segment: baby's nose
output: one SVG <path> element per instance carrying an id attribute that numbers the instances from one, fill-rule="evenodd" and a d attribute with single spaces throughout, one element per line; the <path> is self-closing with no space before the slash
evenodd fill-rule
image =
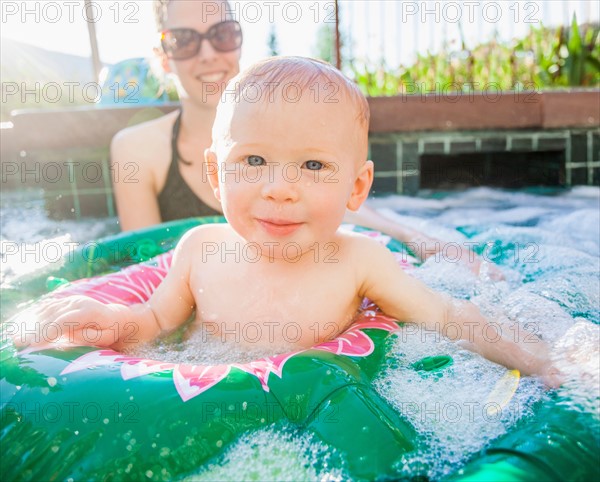
<path id="1" fill-rule="evenodd" d="M 272 201 L 281 202 L 296 202 L 299 198 L 299 187 L 300 181 L 287 175 L 284 171 L 276 169 L 263 184 L 262 193 L 264 198 Z"/>

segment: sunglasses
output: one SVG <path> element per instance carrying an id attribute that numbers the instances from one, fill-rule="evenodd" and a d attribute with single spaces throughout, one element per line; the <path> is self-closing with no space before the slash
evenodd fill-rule
<path id="1" fill-rule="evenodd" d="M 168 58 L 175 60 L 184 60 L 195 56 L 200 52 L 202 41 L 205 39 L 209 41 L 211 45 L 216 51 L 225 52 L 236 50 L 242 45 L 242 33 L 240 24 L 236 21 L 230 20 L 215 24 L 209 28 L 207 32 L 203 34 L 191 28 L 179 28 L 161 31 L 161 45 Z"/>

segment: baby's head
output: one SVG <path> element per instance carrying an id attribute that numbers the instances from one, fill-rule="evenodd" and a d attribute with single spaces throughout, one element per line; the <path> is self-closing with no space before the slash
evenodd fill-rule
<path id="1" fill-rule="evenodd" d="M 221 99 L 213 129 L 213 142 L 218 143 L 228 135 L 235 114 L 248 108 L 288 107 L 292 115 L 299 116 L 298 104 L 303 103 L 311 104 L 315 113 L 319 107 L 324 118 L 311 120 L 326 129 L 336 131 L 338 121 L 343 118 L 351 121 L 351 126 L 338 126 L 348 130 L 345 135 L 350 136 L 347 140 L 356 144 L 356 161 L 365 162 L 367 155 L 369 118 L 370 116 L 368 103 L 359 88 L 338 70 L 329 64 L 319 60 L 301 57 L 272 57 L 254 64 L 231 80 Z"/>
<path id="2" fill-rule="evenodd" d="M 257 63 L 231 80 L 221 98 L 213 129 L 213 144 L 207 155 L 209 179 L 216 195 L 221 201 L 224 213 L 233 228 L 248 241 L 263 242 L 277 240 L 298 243 L 304 248 L 315 242 L 331 239 L 342 221 L 346 209 L 357 210 L 366 198 L 372 181 L 373 170 L 372 161 L 367 161 L 369 108 L 366 99 L 356 86 L 333 67 L 318 60 L 296 57 L 276 57 Z"/>

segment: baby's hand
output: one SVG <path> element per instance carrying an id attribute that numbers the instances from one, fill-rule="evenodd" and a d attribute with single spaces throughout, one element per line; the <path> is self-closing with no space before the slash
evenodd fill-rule
<path id="1" fill-rule="evenodd" d="M 486 262 L 482 261 L 478 256 L 474 262 L 469 265 L 473 273 L 477 276 L 484 276 L 494 281 L 501 281 L 505 280 L 505 276 L 498 266 L 490 262 Z"/>
<path id="2" fill-rule="evenodd" d="M 72 296 L 67 298 L 43 301 L 26 310 L 11 320 L 7 321 L 4 329 L 5 333 L 12 337 L 16 346 L 20 347 L 34 345 L 58 344 L 63 345 L 87 345 L 107 347 L 113 345 L 118 341 L 119 335 L 118 324 L 114 318 L 115 306 L 107 305 L 86 296 Z"/>
<path id="3" fill-rule="evenodd" d="M 565 377 L 561 371 L 553 365 L 548 365 L 548 367 L 541 372 L 540 377 L 541 379 L 547 387 L 556 389 L 561 387 L 565 381 Z"/>
<path id="4" fill-rule="evenodd" d="M 535 342 L 526 344 L 526 348 L 531 358 L 528 360 L 529 366 L 525 374 L 533 375 L 539 377 L 547 387 L 556 389 L 561 387 L 565 380 L 564 374 L 559 370 L 553 362 L 552 347 L 540 339 Z"/>

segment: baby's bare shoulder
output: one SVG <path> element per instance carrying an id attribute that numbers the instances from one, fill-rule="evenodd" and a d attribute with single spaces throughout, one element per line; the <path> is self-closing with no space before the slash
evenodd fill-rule
<path id="1" fill-rule="evenodd" d="M 229 240 L 233 231 L 229 225 L 225 223 L 216 223 L 214 224 L 204 224 L 191 229 L 182 238 L 178 245 L 182 245 L 186 247 L 196 247 L 202 243 L 216 243 L 225 242 Z"/>
<path id="2" fill-rule="evenodd" d="M 373 255 L 389 253 L 389 250 L 378 241 L 369 235 L 358 232 L 353 232 L 341 230 L 337 234 L 342 245 L 348 250 L 350 254 L 363 257 L 368 257 Z"/>

